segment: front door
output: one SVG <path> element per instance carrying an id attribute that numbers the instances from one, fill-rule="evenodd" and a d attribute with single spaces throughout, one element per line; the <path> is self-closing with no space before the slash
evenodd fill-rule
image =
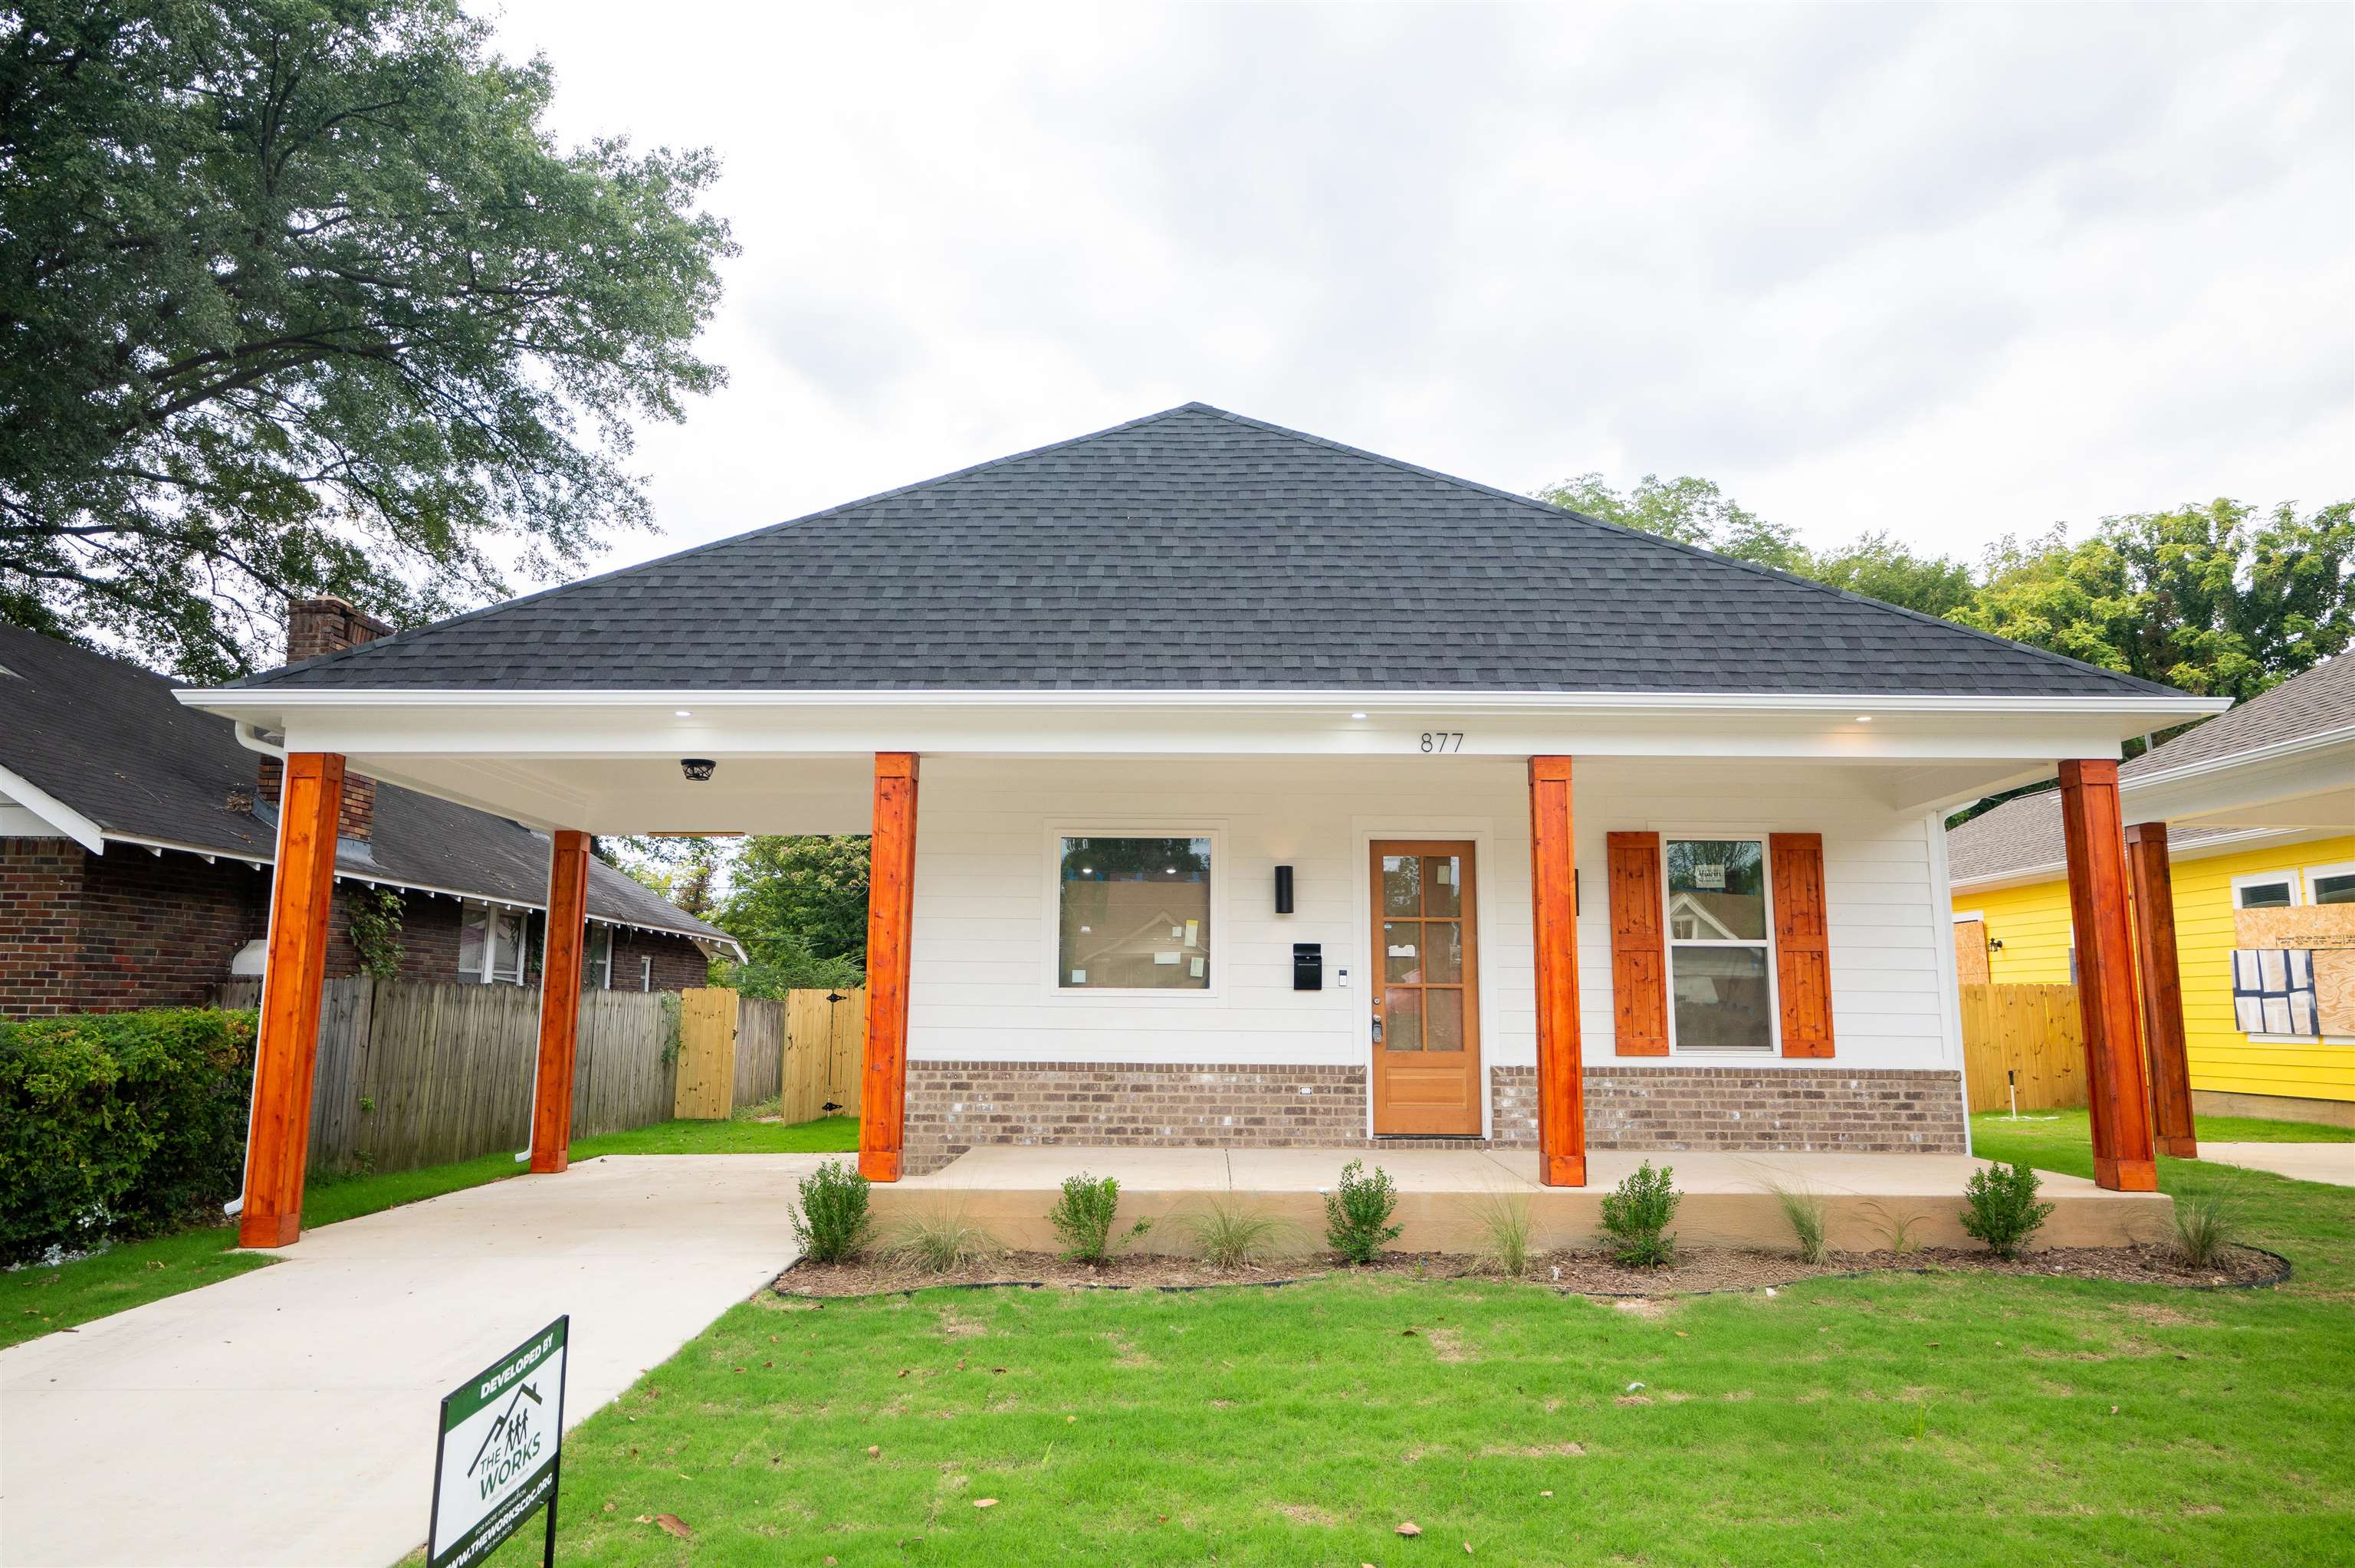
<path id="1" fill-rule="evenodd" d="M 1373 963 L 1371 994 L 1373 1125 L 1376 1134 L 1478 1136 L 1482 1125 L 1478 1039 L 1474 845 L 1465 841 L 1375 842 L 1370 847 Z"/>

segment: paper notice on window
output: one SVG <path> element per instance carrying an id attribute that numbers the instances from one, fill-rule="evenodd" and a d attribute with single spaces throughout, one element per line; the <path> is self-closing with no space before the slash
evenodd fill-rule
<path id="1" fill-rule="evenodd" d="M 1387 948 L 1387 956 L 1393 958 L 1412 958 L 1416 956 L 1416 948 L 1414 945 L 1411 944 L 1390 944 Z"/>
<path id="2" fill-rule="evenodd" d="M 1169 934 L 1172 938 L 1177 938 L 1182 936 L 1182 927 L 1172 925 Z"/>
<path id="3" fill-rule="evenodd" d="M 1073 985 L 1083 985 L 1087 983 L 1087 970 L 1083 969 L 1075 969 L 1070 971 L 1070 983 Z"/>
<path id="4" fill-rule="evenodd" d="M 1177 951 L 1157 951 L 1155 955 L 1155 963 L 1158 966 L 1176 966 L 1180 960 L 1180 954 Z"/>
<path id="5" fill-rule="evenodd" d="M 1206 961 L 1203 957 L 1198 956 L 1190 959 L 1190 978 L 1200 979 L 1204 977 Z"/>
<path id="6" fill-rule="evenodd" d="M 1185 948 L 1199 947 L 1199 931 L 1200 922 L 1197 919 L 1189 919 L 1185 923 L 1183 937 Z"/>
<path id="7" fill-rule="evenodd" d="M 1695 864 L 1692 868 L 1692 881 L 1695 888 L 1704 890 L 1722 890 L 1726 884 L 1726 871 L 1724 865 L 1721 864 Z"/>

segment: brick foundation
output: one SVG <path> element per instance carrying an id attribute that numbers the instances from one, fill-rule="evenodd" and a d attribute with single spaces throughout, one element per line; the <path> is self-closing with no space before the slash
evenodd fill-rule
<path id="1" fill-rule="evenodd" d="M 1367 1068 L 1337 1066 L 915 1061 L 909 1065 L 904 1168 L 910 1175 L 934 1171 L 976 1145 L 1372 1149 L 1409 1141 L 1415 1147 L 1536 1148 L 1535 1068 L 1501 1067 L 1492 1070 L 1491 1139 L 1372 1139 L 1366 1137 Z M 1965 1148 L 1960 1079 L 1953 1071 L 1608 1066 L 1585 1071 L 1588 1146 L 1600 1150 L 1961 1153 Z"/>

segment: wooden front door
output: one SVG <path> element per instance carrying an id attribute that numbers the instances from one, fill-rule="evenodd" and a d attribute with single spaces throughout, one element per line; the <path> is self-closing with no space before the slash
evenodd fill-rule
<path id="1" fill-rule="evenodd" d="M 1466 841 L 1375 842 L 1370 847 L 1373 963 L 1371 969 L 1373 1127 L 1376 1134 L 1478 1136 L 1481 1126 L 1474 845 Z"/>

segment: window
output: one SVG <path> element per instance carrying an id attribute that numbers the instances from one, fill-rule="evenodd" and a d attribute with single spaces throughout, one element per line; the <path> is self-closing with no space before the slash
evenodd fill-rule
<path id="1" fill-rule="evenodd" d="M 2355 904 L 2355 863 L 2339 863 L 2308 868 L 2305 874 L 2308 901 L 2313 905 Z"/>
<path id="2" fill-rule="evenodd" d="M 2299 903 L 2297 878 L 2294 873 L 2285 871 L 2240 875 L 2231 879 L 2235 909 L 2264 909 L 2294 906 Z"/>
<path id="3" fill-rule="evenodd" d="M 588 928 L 585 945 L 583 983 L 585 989 L 612 990 L 613 927 L 592 922 Z"/>
<path id="4" fill-rule="evenodd" d="M 524 980 L 526 912 L 470 904 L 463 911 L 457 970 L 462 980 L 522 984 Z"/>
<path id="5" fill-rule="evenodd" d="M 1774 1047 L 1774 1015 L 1764 844 L 1762 839 L 1668 839 L 1664 841 L 1672 1044 L 1679 1051 L 1772 1052 Z"/>
<path id="6" fill-rule="evenodd" d="M 642 992 L 650 992 L 652 989 L 652 954 L 648 954 L 641 956 L 641 967 L 640 970 L 641 989 Z"/>
<path id="7" fill-rule="evenodd" d="M 1059 837 L 1059 947 L 1056 980 L 1058 990 L 1206 991 L 1210 986 L 1212 842 L 1208 837 L 1119 837 L 1092 835 Z"/>

